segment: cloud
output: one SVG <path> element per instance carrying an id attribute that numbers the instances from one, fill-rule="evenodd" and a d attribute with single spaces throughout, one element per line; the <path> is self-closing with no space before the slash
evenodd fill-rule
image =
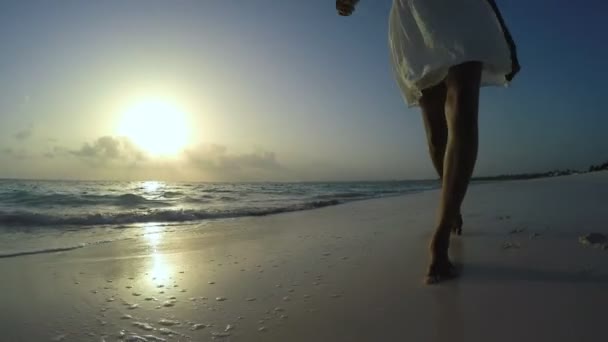
<path id="1" fill-rule="evenodd" d="M 53 159 L 56 157 L 65 155 L 71 153 L 69 150 L 61 146 L 56 145 L 51 147 L 46 151 L 47 152 L 42 153 L 42 156 L 49 159 Z"/>
<path id="2" fill-rule="evenodd" d="M 14 138 L 19 141 L 24 141 L 28 139 L 32 136 L 33 132 L 33 125 L 30 125 L 30 126 L 14 134 Z"/>
<path id="3" fill-rule="evenodd" d="M 228 179 L 234 178 L 238 179 L 249 178 L 264 178 L 270 176 L 276 176 L 284 169 L 277 160 L 276 153 L 259 149 L 251 153 L 229 153 L 228 149 L 225 145 L 211 144 L 209 145 L 202 145 L 195 149 L 190 149 L 185 151 L 189 164 L 200 170 Z"/>
<path id="4" fill-rule="evenodd" d="M 145 160 L 145 154 L 131 143 L 131 141 L 126 138 L 120 137 L 104 136 L 99 138 L 92 143 L 84 143 L 80 149 L 69 151 L 69 153 L 86 161 L 95 164 L 103 164 L 108 162 L 117 161 L 135 162 Z"/>
<path id="5" fill-rule="evenodd" d="M 15 159 L 21 160 L 25 159 L 29 157 L 27 152 L 26 150 L 22 148 L 17 150 L 9 147 L 2 150 L 3 154 L 4 154 Z"/>

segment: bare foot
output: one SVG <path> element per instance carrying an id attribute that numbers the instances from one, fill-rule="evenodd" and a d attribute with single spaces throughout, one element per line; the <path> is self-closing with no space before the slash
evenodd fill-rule
<path id="1" fill-rule="evenodd" d="M 433 261 L 429 267 L 428 273 L 425 278 L 425 284 L 430 285 L 439 283 L 451 279 L 458 277 L 458 273 L 455 267 L 451 263 L 447 257 L 440 260 Z"/>
<path id="2" fill-rule="evenodd" d="M 462 230 L 463 222 L 462 215 L 459 213 L 452 227 L 451 232 L 454 234 L 458 235 L 462 235 Z"/>
<path id="3" fill-rule="evenodd" d="M 439 226 L 437 229 L 431 241 L 430 249 L 431 255 L 431 261 L 425 280 L 425 284 L 434 284 L 456 277 L 457 273 L 455 268 L 451 263 L 448 256 L 448 252 L 450 239 L 450 228 L 447 226 Z"/>

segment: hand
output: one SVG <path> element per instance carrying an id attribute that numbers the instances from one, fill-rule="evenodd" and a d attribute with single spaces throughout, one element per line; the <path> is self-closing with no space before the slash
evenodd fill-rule
<path id="1" fill-rule="evenodd" d="M 515 76 L 520 70 L 521 68 L 516 55 L 515 55 L 511 57 L 512 59 L 512 71 L 508 74 L 506 76 L 507 81 L 511 82 L 512 80 Z"/>
<path id="2" fill-rule="evenodd" d="M 336 0 L 336 8 L 338 12 L 339 15 L 344 16 L 350 16 L 353 12 L 358 1 L 359 0 Z"/>

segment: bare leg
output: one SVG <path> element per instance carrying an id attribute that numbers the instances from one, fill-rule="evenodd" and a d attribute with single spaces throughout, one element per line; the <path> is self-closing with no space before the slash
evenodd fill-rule
<path id="1" fill-rule="evenodd" d="M 443 82 L 433 87 L 422 90 L 423 95 L 420 100 L 420 104 L 422 111 L 422 115 L 425 127 L 430 156 L 434 167 L 440 179 L 443 180 L 443 173 L 445 154 L 448 136 L 448 130 L 445 112 L 445 108 L 447 88 L 445 83 Z M 452 232 L 461 236 L 463 222 L 459 210 L 455 220 L 452 224 Z"/>
<path id="2" fill-rule="evenodd" d="M 445 114 L 445 105 L 447 88 L 444 82 L 422 91 L 422 96 L 419 103 L 421 107 L 429 151 L 433 165 L 440 179 L 442 180 L 444 159 L 448 135 L 448 129 Z"/>
<path id="3" fill-rule="evenodd" d="M 455 275 L 454 269 L 449 260 L 448 254 L 450 230 L 459 213 L 477 157 L 478 141 L 478 106 L 482 64 L 478 62 L 468 62 L 450 68 L 446 81 L 447 90 L 446 103 L 446 115 L 448 130 L 448 139 L 444 161 L 441 198 L 439 209 L 437 227 L 431 242 L 431 261 L 427 277 L 427 283 L 434 283 Z"/>

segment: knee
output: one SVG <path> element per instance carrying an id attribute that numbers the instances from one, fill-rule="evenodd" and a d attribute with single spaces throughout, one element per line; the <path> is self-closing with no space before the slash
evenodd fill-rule
<path id="1" fill-rule="evenodd" d="M 479 91 L 479 73 L 472 72 L 466 73 L 472 68 L 464 68 L 456 72 L 454 72 L 450 81 L 448 81 L 448 88 L 446 100 L 446 118 L 451 136 L 464 138 L 476 136 L 478 127 L 478 113 Z"/>
<path id="2" fill-rule="evenodd" d="M 477 139 L 478 135 L 478 129 L 477 122 L 472 120 L 465 120 L 461 119 L 455 120 L 450 126 L 450 139 L 463 142 L 471 142 Z"/>

